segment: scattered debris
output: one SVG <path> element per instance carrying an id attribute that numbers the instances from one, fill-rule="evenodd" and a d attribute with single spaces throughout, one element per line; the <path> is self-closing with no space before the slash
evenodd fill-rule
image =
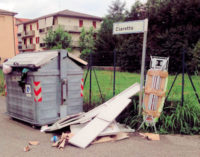
<path id="1" fill-rule="evenodd" d="M 149 133 L 138 133 L 145 138 L 149 139 L 147 140 L 159 141 L 160 139 L 160 138 L 159 134 Z"/>
<path id="2" fill-rule="evenodd" d="M 68 142 L 70 138 L 75 134 L 71 133 L 62 133 L 60 140 L 59 140 L 52 144 L 52 147 L 58 147 L 59 149 L 63 149 Z"/>
<path id="3" fill-rule="evenodd" d="M 25 148 L 24 146 L 24 152 L 26 152 L 30 151 L 30 148 L 28 144 Z"/>
<path id="4" fill-rule="evenodd" d="M 29 141 L 29 145 L 35 145 L 33 146 L 39 145 L 39 141 Z"/>
<path id="5" fill-rule="evenodd" d="M 99 106 L 93 109 L 86 113 L 81 113 L 69 116 L 58 121 L 51 126 L 47 128 L 43 129 L 45 132 L 49 132 L 59 130 L 68 126 L 70 126 L 71 133 L 63 133 L 59 141 L 52 139 L 55 143 L 52 144 L 53 147 L 57 147 L 60 149 L 62 149 L 69 143 L 82 148 L 86 148 L 90 143 L 98 143 L 110 141 L 115 141 L 127 138 L 129 137 L 128 134 L 134 132 L 135 130 L 131 128 L 121 124 L 115 122 L 115 118 L 128 106 L 131 101 L 131 97 L 138 93 L 140 90 L 140 83 L 136 83 L 131 86 L 116 96 Z"/>
<path id="6" fill-rule="evenodd" d="M 98 137 L 101 132 L 105 130 L 115 119 L 128 105 L 131 102 L 130 97 L 131 97 L 140 91 L 140 85 L 137 83 L 125 90 L 121 93 L 111 99 L 105 103 L 105 107 L 103 107 L 101 111 L 96 115 L 94 119 L 90 121 L 87 125 L 72 137 L 69 141 L 69 143 L 79 147 L 81 148 L 85 148 L 94 140 Z"/>
<path id="7" fill-rule="evenodd" d="M 54 143 L 58 141 L 58 137 L 57 136 L 53 136 L 51 139 L 51 142 L 55 142 Z"/>

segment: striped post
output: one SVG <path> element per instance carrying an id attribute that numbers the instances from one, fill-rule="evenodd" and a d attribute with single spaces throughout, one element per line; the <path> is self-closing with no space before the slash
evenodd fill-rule
<path id="1" fill-rule="evenodd" d="M 81 82 L 81 91 L 80 96 L 83 97 L 83 93 L 84 85 L 83 87 L 84 79 L 82 77 Z"/>
<path id="2" fill-rule="evenodd" d="M 35 80 L 34 85 L 34 101 L 37 102 L 42 102 L 42 90 L 40 81 L 38 81 L 36 82 Z"/>

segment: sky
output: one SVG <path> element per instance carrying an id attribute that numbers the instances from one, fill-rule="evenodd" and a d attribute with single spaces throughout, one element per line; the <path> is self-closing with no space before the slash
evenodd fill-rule
<path id="1" fill-rule="evenodd" d="M 111 5 L 113 0 L 0 0 L 0 9 L 16 12 L 19 13 L 15 16 L 21 18 L 29 18 L 31 19 L 39 17 L 47 14 L 52 13 L 66 9 L 79 12 L 93 15 L 97 16 L 102 17 L 106 15 L 109 7 L 109 5 Z M 121 0 L 122 2 L 125 1 L 126 3 L 126 9 L 130 10 L 131 6 L 135 3 L 136 0 Z M 145 0 L 139 0 L 143 3 L 147 1 Z"/>

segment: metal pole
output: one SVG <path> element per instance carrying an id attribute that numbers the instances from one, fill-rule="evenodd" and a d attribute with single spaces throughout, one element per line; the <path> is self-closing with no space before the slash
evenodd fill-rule
<path id="1" fill-rule="evenodd" d="M 148 20 L 149 19 L 145 19 L 145 28 L 143 40 L 143 46 L 142 55 L 141 68 L 141 72 L 140 87 L 139 102 L 139 115 L 141 115 L 142 105 L 142 98 L 143 92 L 144 76 L 145 62 L 146 54 L 146 50 L 147 36 Z"/>
<path id="2" fill-rule="evenodd" d="M 178 75 L 179 75 L 179 73 L 178 71 L 173 82 L 170 88 L 167 96 L 166 95 L 165 103 L 168 99 L 169 95 L 170 94 L 176 80 Z"/>
<path id="3" fill-rule="evenodd" d="M 113 81 L 113 97 L 115 94 L 115 87 L 116 81 L 115 83 L 116 75 L 116 50 L 114 50 L 114 74 L 113 78 L 114 76 Z"/>
<path id="4" fill-rule="evenodd" d="M 184 102 L 184 80 L 185 66 L 185 50 L 183 50 L 182 53 L 182 93 L 181 102 L 181 106 L 183 106 Z"/>
<path id="5" fill-rule="evenodd" d="M 89 105 L 91 105 L 91 99 L 92 85 L 92 55 L 90 52 L 90 66 L 89 64 L 90 68 L 90 82 L 89 95 Z"/>
<path id="6" fill-rule="evenodd" d="M 197 99 L 200 105 L 200 99 L 198 95 L 197 91 L 192 80 L 192 77 L 190 75 L 186 65 L 185 64 L 185 68 L 187 73 L 192 86 L 195 93 Z"/>
<path id="7" fill-rule="evenodd" d="M 82 85 L 86 86 L 85 85 L 89 71 L 90 71 L 90 68 L 88 64 L 87 72 L 86 75 L 84 79 L 84 84 Z"/>
<path id="8" fill-rule="evenodd" d="M 101 98 L 103 104 L 103 98 L 102 94 L 99 83 L 97 77 L 95 69 L 93 69 L 93 71 L 95 75 L 96 80 L 98 87 Z"/>

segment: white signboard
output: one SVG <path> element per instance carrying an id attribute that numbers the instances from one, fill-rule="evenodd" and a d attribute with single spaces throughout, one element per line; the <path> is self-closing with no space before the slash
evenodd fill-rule
<path id="1" fill-rule="evenodd" d="M 124 34 L 139 33 L 144 33 L 142 32 L 147 31 L 147 25 L 148 21 L 146 18 L 145 20 L 141 20 L 133 21 L 124 22 L 114 23 L 113 26 L 113 34 Z"/>

